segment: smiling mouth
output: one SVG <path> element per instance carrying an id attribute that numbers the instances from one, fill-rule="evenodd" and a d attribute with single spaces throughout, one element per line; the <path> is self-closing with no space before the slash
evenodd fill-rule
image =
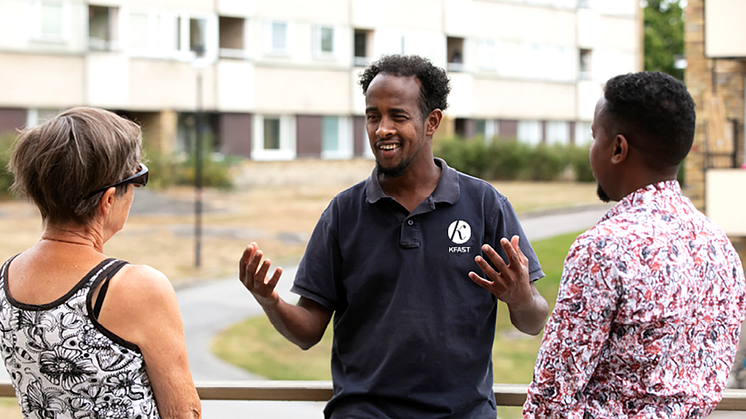
<path id="1" fill-rule="evenodd" d="M 380 149 L 386 151 L 391 151 L 396 149 L 400 147 L 400 145 L 398 144 L 381 144 L 377 147 Z"/>

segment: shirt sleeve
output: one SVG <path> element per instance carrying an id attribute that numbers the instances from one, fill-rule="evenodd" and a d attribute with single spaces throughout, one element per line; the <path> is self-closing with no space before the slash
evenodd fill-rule
<path id="1" fill-rule="evenodd" d="M 585 404 L 583 391 L 595 371 L 600 355 L 609 335 L 618 300 L 618 275 L 612 259 L 606 252 L 605 239 L 597 237 L 581 235 L 575 242 L 568 253 L 555 307 L 545 327 L 543 338 L 535 366 L 533 380 L 529 387 L 523 410 L 524 418 L 583 418 Z"/>
<path id="2" fill-rule="evenodd" d="M 341 271 L 341 256 L 335 226 L 334 205 L 334 200 L 322 214 L 312 234 L 303 257 L 299 265 L 291 292 L 314 301 L 333 311 L 338 307 L 339 295 L 337 291 L 338 276 Z"/>

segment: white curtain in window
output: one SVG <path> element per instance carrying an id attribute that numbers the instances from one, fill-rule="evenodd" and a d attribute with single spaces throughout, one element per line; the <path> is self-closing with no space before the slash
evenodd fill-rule
<path id="1" fill-rule="evenodd" d="M 518 122 L 517 129 L 517 137 L 519 142 L 527 144 L 534 146 L 540 144 L 542 135 L 541 125 L 540 121 L 532 120 L 523 120 Z"/>
<path id="2" fill-rule="evenodd" d="M 477 66 L 483 70 L 495 70 L 497 61 L 497 52 L 496 41 L 492 39 L 479 39 L 477 42 Z"/>
<path id="3" fill-rule="evenodd" d="M 554 144 L 567 145 L 570 143 L 569 123 L 562 121 L 550 121 L 546 123 L 546 143 L 550 145 Z"/>
<path id="4" fill-rule="evenodd" d="M 135 49 L 148 49 L 149 33 L 149 18 L 147 13 L 132 12 L 129 17 L 129 47 Z"/>
<path id="5" fill-rule="evenodd" d="M 589 144 L 593 141 L 591 130 L 591 123 L 585 122 L 577 122 L 575 126 L 575 144 L 580 146 L 584 146 Z"/>
<path id="6" fill-rule="evenodd" d="M 41 26 L 40 28 L 41 36 L 45 38 L 63 38 L 63 4 L 60 2 L 43 2 L 40 4 L 41 22 Z"/>

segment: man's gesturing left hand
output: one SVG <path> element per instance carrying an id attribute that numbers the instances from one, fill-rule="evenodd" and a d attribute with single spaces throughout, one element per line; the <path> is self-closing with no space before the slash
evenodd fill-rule
<path id="1" fill-rule="evenodd" d="M 497 298 L 507 304 L 510 312 L 511 321 L 515 327 L 525 333 L 532 334 L 538 334 L 542 329 L 548 313 L 548 305 L 544 299 L 529 279 L 528 260 L 519 247 L 519 236 L 513 236 L 510 242 L 507 238 L 501 239 L 500 243 L 504 250 L 508 261 L 507 265 L 503 259 L 492 247 L 486 244 L 482 248 L 485 254 L 494 265 L 496 269 L 492 268 L 481 256 L 476 256 L 475 261 L 485 274 L 486 278 L 482 278 L 476 272 L 469 272 L 469 276 L 473 281 L 493 294 Z"/>

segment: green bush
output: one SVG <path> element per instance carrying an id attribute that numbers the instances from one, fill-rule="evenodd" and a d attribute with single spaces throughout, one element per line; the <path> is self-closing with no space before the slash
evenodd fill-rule
<path id="1" fill-rule="evenodd" d="M 176 154 L 165 154 L 146 147 L 144 151 L 144 157 L 151 173 L 150 180 L 155 188 L 161 188 L 173 185 L 185 185 L 190 186 L 195 184 L 196 162 L 195 152 L 191 153 L 184 158 Z M 231 171 L 231 167 L 241 159 L 216 156 L 212 151 L 212 138 L 208 136 L 203 144 L 202 161 L 202 186 L 229 189 L 234 186 Z"/>
<path id="2" fill-rule="evenodd" d="M 11 154 L 11 147 L 15 138 L 15 134 L 11 133 L 0 134 L 0 199 L 6 199 L 11 196 L 9 189 L 13 182 L 13 176 L 7 167 Z"/>
<path id="3" fill-rule="evenodd" d="M 438 141 L 434 147 L 434 154 L 445 159 L 449 165 L 467 174 L 489 180 L 524 180 L 545 181 L 558 180 L 569 169 L 577 181 L 593 181 L 588 155 L 587 146 L 550 146 L 544 145 L 532 146 L 514 141 L 495 139 L 488 145 L 480 138 L 469 139 L 455 138 L 445 138 Z"/>
<path id="4" fill-rule="evenodd" d="M 488 148 L 488 153 L 490 160 L 491 169 L 485 171 L 485 179 L 506 180 L 514 180 L 530 166 L 530 146 L 514 141 L 500 141 L 496 139 Z"/>
<path id="5" fill-rule="evenodd" d="M 579 182 L 591 182 L 595 181 L 590 163 L 589 156 L 588 145 L 583 146 L 578 146 L 568 147 L 567 152 L 567 160 L 569 161 L 575 175 L 575 180 Z"/>
<path id="6" fill-rule="evenodd" d="M 522 178 L 525 180 L 540 181 L 548 181 L 557 180 L 565 169 L 569 164 L 565 156 L 565 152 L 561 147 L 555 146 L 538 145 L 529 149 L 529 158 L 530 164 L 525 166 Z"/>

